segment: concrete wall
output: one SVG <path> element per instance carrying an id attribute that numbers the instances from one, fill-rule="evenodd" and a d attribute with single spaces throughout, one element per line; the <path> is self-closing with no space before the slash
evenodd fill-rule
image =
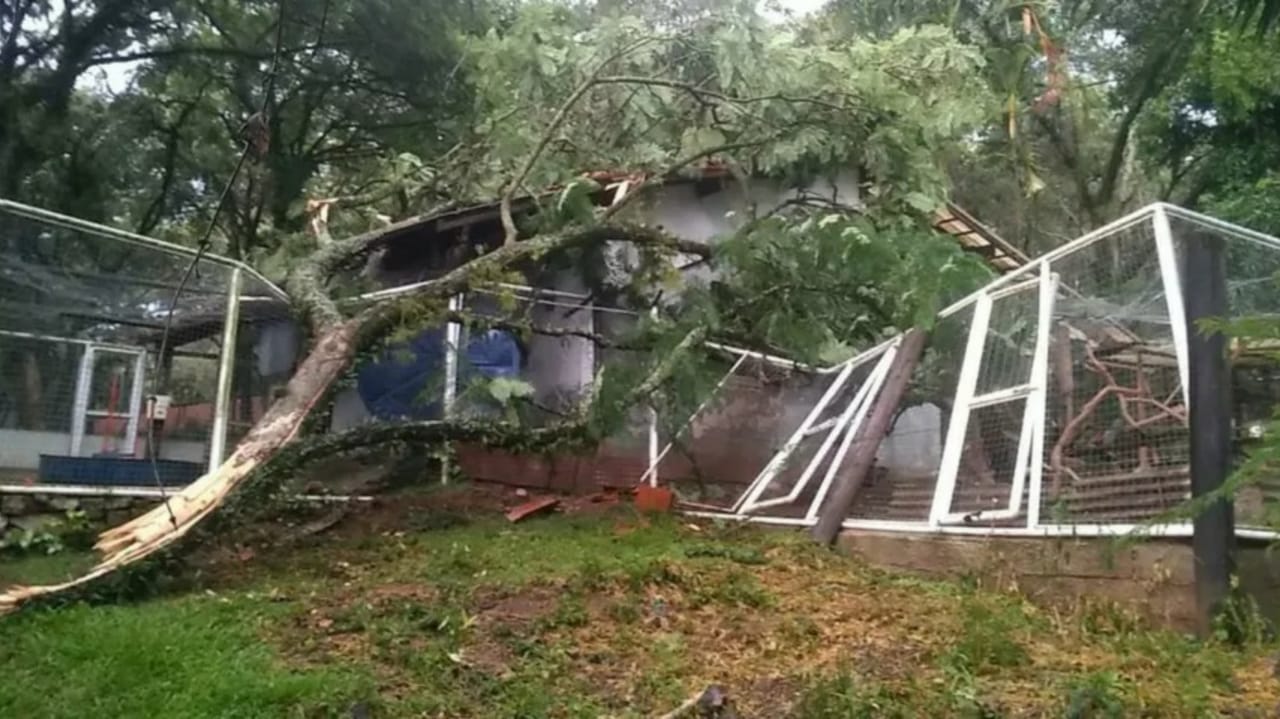
<path id="1" fill-rule="evenodd" d="M 892 471 L 913 474 L 936 472 L 940 464 L 945 430 L 941 410 L 932 403 L 909 408 L 899 416 L 892 432 L 883 440 L 877 456 L 877 464 Z"/>
<path id="2" fill-rule="evenodd" d="M 35 472 L 38 468 L 40 454 L 65 455 L 69 453 L 71 439 L 69 433 L 16 430 L 0 430 L 0 468 Z M 208 458 L 208 443 L 182 440 L 165 440 L 162 444 L 161 458 L 202 463 Z M 89 456 L 114 439 L 96 435 L 85 435 L 81 455 Z M 140 432 L 137 450 L 145 450 L 145 438 Z"/>
<path id="3" fill-rule="evenodd" d="M 1157 625 L 1188 632 L 1196 631 L 1197 619 L 1194 579 L 1194 561 L 1188 539 L 1168 539 L 1124 542 L 1116 538 L 1021 538 L 915 534 L 846 530 L 838 537 L 839 548 L 877 567 L 931 576 L 966 576 L 996 588 L 1015 588 L 1039 604 L 1072 607 L 1084 601 L 1109 600 L 1141 615 Z M 1237 572 L 1243 589 L 1253 595 L 1265 615 L 1274 620 L 1280 618 L 1280 560 L 1264 546 L 1242 543 L 1237 552 Z"/>

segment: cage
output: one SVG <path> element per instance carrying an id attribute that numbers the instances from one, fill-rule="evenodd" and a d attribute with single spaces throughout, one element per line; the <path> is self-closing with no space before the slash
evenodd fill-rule
<path id="1" fill-rule="evenodd" d="M 834 367 L 810 370 L 846 379 L 848 385 L 803 402 L 809 411 L 801 428 L 779 447 L 734 499 L 711 511 L 711 515 L 787 524 L 813 525 L 824 501 L 821 482 L 815 496 L 805 496 L 813 477 L 838 478 L 849 472 L 846 445 L 872 441 L 877 447 L 874 468 L 862 476 L 845 527 L 925 532 L 1033 534 L 1190 533 L 1188 346 L 1192 333 L 1222 330 L 1188 324 L 1184 300 L 1189 280 L 1208 270 L 1190 264 L 1188 248 L 1194 243 L 1217 243 L 1223 256 L 1226 310 L 1217 322 L 1274 321 L 1280 311 L 1280 240 L 1167 204 L 1156 203 L 1016 268 L 941 312 L 884 437 L 857 435 L 857 421 L 884 386 L 880 364 L 890 360 L 895 344 L 876 348 Z M 1243 458 L 1269 421 L 1280 396 L 1274 342 L 1233 342 L 1230 360 L 1237 451 Z M 1280 485 L 1263 478 L 1233 495 L 1240 532 L 1274 536 L 1263 526 L 1280 496 Z"/>
<path id="2" fill-rule="evenodd" d="M 105 485 L 148 488 L 184 485 L 219 463 L 242 434 L 262 415 L 276 388 L 291 375 L 300 336 L 283 292 L 243 263 L 15 203 L 0 200 L 0 482 L 6 485 Z"/>

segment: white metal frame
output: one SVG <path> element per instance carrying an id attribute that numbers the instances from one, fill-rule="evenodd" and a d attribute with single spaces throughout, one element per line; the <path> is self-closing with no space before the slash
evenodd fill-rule
<path id="1" fill-rule="evenodd" d="M 847 382 L 855 367 L 854 362 L 851 360 L 846 362 L 823 394 L 782 447 L 770 460 L 735 503 L 733 509 L 735 513 L 745 513 L 759 498 L 771 481 L 783 467 L 790 456 L 807 435 L 810 429 L 832 401 L 836 398 Z"/>
<path id="2" fill-rule="evenodd" d="M 220 358 L 215 392 L 214 413 L 210 437 L 208 469 L 211 472 L 221 465 L 226 454 L 226 441 L 230 418 L 232 387 L 235 365 L 235 360 L 238 331 L 242 272 L 237 268 L 232 270 L 228 291 L 226 314 L 224 321 Z"/>
<path id="3" fill-rule="evenodd" d="M 1037 485 L 1042 468 L 1041 456 L 1043 443 L 1048 351 L 1057 278 L 1048 264 L 1040 264 L 1038 277 L 978 297 L 962 365 L 929 516 L 929 524 L 963 524 L 977 516 L 983 520 L 996 521 L 1016 518 L 1021 512 L 1022 498 L 1030 474 L 1032 486 Z M 1024 406 L 1009 500 L 1004 508 L 977 512 L 950 512 L 953 500 L 972 410 L 1022 400 Z M 1031 365 L 1027 382 L 974 396 L 987 341 L 991 313 L 994 302 L 1033 290 L 1037 290 L 1037 324 Z"/>
<path id="4" fill-rule="evenodd" d="M 1165 295 L 1184 398 L 1187 384 L 1187 343 L 1181 282 L 1182 272 L 1170 221 L 1171 217 L 1280 251 L 1280 239 L 1171 205 L 1160 203 L 1142 208 L 1058 248 L 945 308 L 938 316 L 944 318 L 972 308 L 975 326 L 989 324 L 992 299 L 1024 288 L 1031 282 L 1038 283 L 1040 294 L 1036 349 L 1033 356 L 1030 384 L 973 397 L 983 336 L 971 330 L 959 389 L 954 406 L 966 415 L 969 408 L 1025 397 L 1027 405 L 1019 441 L 1019 465 L 1026 469 L 1017 476 L 1026 484 L 1012 488 L 1009 505 L 1001 509 L 981 513 L 982 520 L 1015 518 L 1019 513 L 1024 487 L 1027 495 L 1026 526 L 954 526 L 948 509 L 954 492 L 955 473 L 940 474 L 928 522 L 849 519 L 842 524 L 847 529 L 982 536 L 1071 537 L 1138 535 L 1180 537 L 1190 536 L 1192 529 L 1189 523 L 1135 524 L 1042 524 L 1040 514 L 1044 465 L 1045 423 L 1049 379 L 1048 344 L 1053 324 L 1053 305 L 1061 288 L 1052 263 L 1125 230 L 1150 222 Z M 761 473 L 729 512 L 688 511 L 688 515 L 789 526 L 810 526 L 815 523 L 822 498 L 812 504 L 804 518 L 749 514 L 747 508 L 754 506 L 771 476 Z M 774 474 L 801 438 L 835 426 L 840 421 L 813 422 L 822 409 L 818 406 L 771 465 Z M 963 444 L 950 440 L 965 424 L 953 409 L 944 455 L 950 453 L 939 465 L 956 461 Z M 1277 541 L 1280 533 L 1254 529 L 1237 529 L 1237 537 Z M 804 368 L 815 373 L 847 372 L 848 364 L 842 363 L 827 368 Z M 771 357 L 776 364 L 800 367 L 786 358 Z M 838 450 L 832 464 L 837 466 L 842 458 Z M 961 393 L 966 384 L 969 388 L 967 397 Z M 819 402 L 824 408 L 829 396 Z"/>
<path id="5" fill-rule="evenodd" d="M 898 348 L 898 342 L 888 348 L 842 412 L 830 425 L 830 429 L 819 448 L 786 495 L 765 500 L 757 499 L 742 506 L 739 513 L 754 513 L 762 509 L 790 504 L 798 499 L 841 435 L 845 435 L 837 456 L 831 463 L 810 509 L 815 512 L 828 490 L 837 470 L 880 389 Z M 814 425 L 804 436 L 816 434 Z"/>
<path id="6" fill-rule="evenodd" d="M 1167 214 L 1163 206 L 1157 206 L 1153 212 L 1152 219 L 1156 249 L 1160 268 L 1173 340 L 1175 346 L 1184 403 L 1189 409 L 1189 366 L 1188 341 L 1182 292 L 1181 272 L 1178 266 L 1177 255 Z"/>
<path id="7" fill-rule="evenodd" d="M 106 237 L 126 243 L 150 248 L 191 258 L 199 256 L 202 262 L 238 269 L 248 274 L 263 285 L 273 295 L 282 300 L 288 301 L 289 297 L 284 291 L 252 267 L 242 262 L 210 253 L 202 253 L 194 249 L 96 223 L 8 200 L 0 199 L 0 211 L 35 220 L 47 224 Z"/>
<path id="8" fill-rule="evenodd" d="M 122 454 L 129 455 L 135 454 L 141 414 L 147 352 L 144 348 L 115 345 L 101 345 L 84 342 L 84 350 L 79 364 L 75 393 L 72 406 L 70 440 L 68 451 L 70 456 L 81 456 L 87 423 L 92 418 L 108 417 L 108 413 L 91 407 L 93 369 L 98 358 L 104 355 L 124 355 L 134 358 L 130 370 L 130 383 L 128 391 L 128 404 L 124 442 L 119 449 Z"/>

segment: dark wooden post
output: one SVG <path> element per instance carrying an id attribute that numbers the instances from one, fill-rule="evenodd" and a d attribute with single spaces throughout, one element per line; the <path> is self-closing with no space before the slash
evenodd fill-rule
<path id="1" fill-rule="evenodd" d="M 1198 326 L 1202 319 L 1227 317 L 1224 247 L 1222 240 L 1203 231 L 1185 234 L 1185 257 L 1183 285 L 1187 327 L 1189 375 L 1190 472 L 1193 501 L 1219 490 L 1230 472 L 1232 432 L 1230 376 L 1224 335 L 1218 332 L 1206 333 Z M 1210 631 L 1213 617 L 1229 594 L 1231 577 L 1234 571 L 1234 522 L 1232 498 L 1223 497 L 1201 509 L 1194 518 L 1193 552 L 1199 625 L 1202 636 Z"/>
<path id="2" fill-rule="evenodd" d="M 913 329 L 906 333 L 891 364 L 878 396 L 874 400 L 870 411 L 854 439 L 854 446 L 847 460 L 849 469 L 839 480 L 826 500 L 811 534 L 815 541 L 825 545 L 831 544 L 839 532 L 842 524 L 853 504 L 858 490 L 871 469 L 880 445 L 910 383 L 912 373 L 921 355 L 928 336 L 923 330 Z"/>

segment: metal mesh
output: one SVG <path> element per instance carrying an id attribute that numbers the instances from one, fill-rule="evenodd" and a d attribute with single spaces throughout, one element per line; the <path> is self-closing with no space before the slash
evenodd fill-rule
<path id="1" fill-rule="evenodd" d="M 252 357 L 253 328 L 264 316 L 288 320 L 288 306 L 279 290 L 236 263 L 209 255 L 191 269 L 192 251 L 74 219 L 7 202 L 0 204 L 0 436 L 0 479 L 7 481 L 151 486 L 155 480 L 150 458 L 154 455 L 162 482 L 181 485 L 197 476 L 237 438 L 232 430 L 226 443 L 214 432 L 220 363 L 235 350 L 222 347 L 234 274 L 240 281 L 239 333 Z M 149 427 L 149 397 L 162 394 L 171 400 L 166 416 Z M 259 386 L 242 387 L 244 404 L 260 407 L 269 399 Z M 179 285 L 183 290 L 174 310 L 163 359 L 159 353 L 168 311 Z M 281 358 L 286 373 L 292 369 L 294 354 Z"/>
<path id="2" fill-rule="evenodd" d="M 865 477 L 849 514 L 850 519 L 914 522 L 927 523 L 936 486 L 944 439 L 965 354 L 966 343 L 973 316 L 971 305 L 937 321 L 913 375 L 905 398 L 879 448 L 873 471 Z"/>
<path id="3" fill-rule="evenodd" d="M 685 498 L 695 502 L 726 506 L 732 503 L 784 446 L 835 379 L 835 373 L 815 373 L 759 356 L 737 354 L 724 361 L 722 383 L 702 399 L 704 403 L 693 416 L 681 421 L 670 450 L 659 465 L 658 474 L 662 481 L 674 484 Z M 822 439 L 819 435 L 805 442 L 801 453 L 812 450 L 807 446 Z M 789 463 L 794 467 L 799 460 Z"/>
<path id="4" fill-rule="evenodd" d="M 1235 233 L 1196 218 L 1175 216 L 1171 218 L 1171 230 L 1181 256 L 1187 242 L 1214 241 L 1221 243 L 1225 268 L 1227 310 L 1224 319 L 1230 321 L 1262 320 L 1273 325 L 1280 316 L 1280 244 L 1273 240 Z M 1264 337 L 1233 338 L 1230 352 L 1232 371 L 1232 403 L 1238 459 L 1246 458 L 1264 439 L 1266 427 L 1280 403 L 1280 365 L 1275 339 Z M 1280 520 L 1280 481 L 1272 473 L 1264 472 L 1239 490 L 1234 498 L 1237 524 L 1244 527 L 1275 528 Z M 1195 271 L 1189 267 L 1183 272 Z"/>
<path id="5" fill-rule="evenodd" d="M 799 425 L 783 442 L 793 444 L 794 448 L 786 457 L 778 457 L 765 475 L 757 479 L 760 485 L 751 506 L 744 507 L 744 511 L 774 516 L 803 517 L 819 496 L 825 497 L 833 483 L 840 478 L 840 469 L 848 460 L 854 437 L 847 443 L 843 440 L 854 423 L 862 424 L 866 414 L 866 395 L 879 386 L 880 373 L 875 372 L 881 354 L 863 357 L 838 387 L 833 384 L 840 381 L 839 374 L 833 373 L 823 392 L 828 401 L 821 409 L 815 407 L 805 419 L 812 419 L 807 426 Z M 841 445 L 849 445 L 842 452 Z"/>
<path id="6" fill-rule="evenodd" d="M 1188 498 L 1186 411 L 1179 380 L 1178 362 L 1152 222 L 1149 218 L 1049 263 L 1058 280 L 1051 335 L 1041 520 L 1049 524 L 1138 522 L 1156 519 Z"/>

